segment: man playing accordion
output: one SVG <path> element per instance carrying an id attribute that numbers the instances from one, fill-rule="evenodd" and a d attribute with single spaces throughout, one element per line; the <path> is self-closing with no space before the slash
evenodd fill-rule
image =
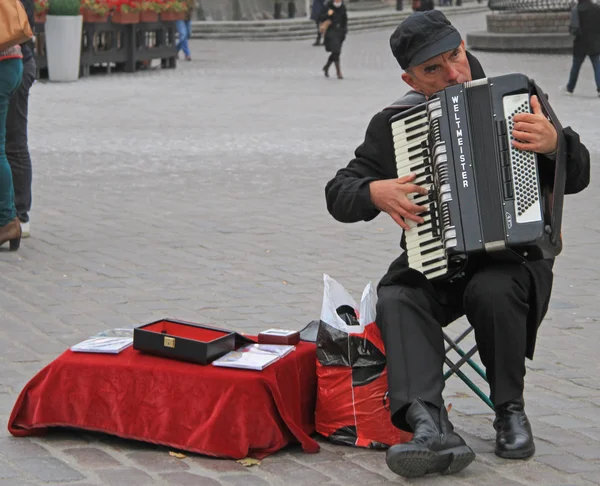
<path id="1" fill-rule="evenodd" d="M 387 453 L 387 465 L 398 474 L 409 478 L 435 472 L 446 474 L 463 470 L 476 456 L 450 424 L 442 396 L 444 386 L 443 367 L 445 354 L 442 328 L 465 314 L 474 329 L 478 349 L 490 383 L 490 398 L 495 408 L 496 454 L 502 458 L 521 459 L 534 455 L 535 448 L 530 424 L 525 413 L 523 395 L 526 357 L 532 360 L 538 328 L 548 308 L 553 278 L 553 257 L 509 262 L 492 259 L 484 252 L 470 257 L 461 272 L 448 279 L 430 280 L 409 265 L 409 258 L 405 252 L 392 263 L 378 287 L 377 321 L 386 347 L 392 422 L 398 428 L 414 432 L 412 442 L 392 446 Z M 415 195 L 427 195 L 428 188 L 415 183 L 415 174 L 399 178 L 390 121 L 399 111 L 386 109 L 376 114 L 368 126 L 364 142 L 356 149 L 355 158 L 329 181 L 325 190 L 328 210 L 336 220 L 347 223 L 371 220 L 384 211 L 406 232 L 415 223 L 422 223 L 426 207 L 412 202 Z M 447 87 L 485 78 L 481 65 L 466 49 L 462 37 L 439 10 L 414 13 L 402 22 L 390 38 L 392 52 L 403 70 L 402 79 L 414 89 L 397 103 L 400 111 L 421 103 Z M 530 100 L 531 111 L 514 116 L 512 129 L 513 147 L 537 154 L 538 166 L 554 167 L 558 145 L 558 132 L 542 110 L 540 100 L 534 95 Z M 566 152 L 566 173 L 565 194 L 579 193 L 589 184 L 589 153 L 575 132 L 568 127 L 563 130 Z M 401 246 L 406 249 L 404 236 Z"/>

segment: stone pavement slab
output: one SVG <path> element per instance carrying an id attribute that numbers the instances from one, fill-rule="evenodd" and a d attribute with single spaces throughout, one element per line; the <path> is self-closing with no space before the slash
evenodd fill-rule
<path id="1" fill-rule="evenodd" d="M 88 336 L 111 327 L 142 324 L 165 316 L 212 324 L 252 333 L 274 325 L 299 329 L 320 315 L 323 273 L 329 273 L 358 298 L 367 281 L 377 282 L 397 253 L 400 231 L 385 214 L 372 222 L 343 225 L 326 214 L 323 185 L 351 158 L 372 115 L 405 92 L 399 69 L 388 50 L 389 32 L 349 33 L 341 58 L 346 80 L 324 79 L 320 70 L 327 53 L 308 42 L 260 43 L 192 41 L 193 62 L 180 64 L 176 70 L 93 76 L 71 84 L 37 83 L 31 93 L 30 137 L 34 166 L 34 208 L 32 212 L 32 235 L 17 253 L 0 252 L 0 417 L 5 425 L 18 393 L 32 376 L 69 346 Z M 456 377 L 450 380 L 445 394 L 452 420 L 479 455 L 472 466 L 456 476 L 404 481 L 387 470 L 382 452 L 336 446 L 322 441 L 322 453 L 307 456 L 293 446 L 248 469 L 232 462 L 188 454 L 183 460 L 169 457 L 168 449 L 91 433 L 62 432 L 31 439 L 9 437 L 5 426 L 0 433 L 0 485 L 55 484 L 91 485 L 182 484 L 215 485 L 343 484 L 570 485 L 598 484 L 600 436 L 597 410 L 600 393 L 598 354 L 600 307 L 598 284 L 600 192 L 594 178 L 600 152 L 598 133 L 600 100 L 596 95 L 590 66 L 584 65 L 574 97 L 559 94 L 570 68 L 570 56 L 477 53 L 489 75 L 525 71 L 544 88 L 563 123 L 576 129 L 593 153 L 591 188 L 566 200 L 563 234 L 566 248 L 556 262 L 553 301 L 540 333 L 535 359 L 528 363 L 526 400 L 539 450 L 533 459 L 517 463 L 498 459 L 493 453 L 492 414 Z M 484 14 L 454 18 L 462 34 L 484 28 Z M 456 334 L 465 325 L 464 320 L 449 329 Z"/>

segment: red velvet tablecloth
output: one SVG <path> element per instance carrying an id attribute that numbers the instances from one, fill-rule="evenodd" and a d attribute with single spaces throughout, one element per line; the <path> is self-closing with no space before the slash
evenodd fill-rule
<path id="1" fill-rule="evenodd" d="M 10 433 L 16 436 L 38 435 L 46 432 L 49 427 L 69 427 L 102 432 L 125 438 L 150 442 L 188 451 L 219 457 L 239 459 L 246 457 L 264 458 L 292 442 L 299 442 L 305 452 L 318 452 L 319 446 L 310 436 L 314 431 L 314 416 L 316 396 L 315 344 L 301 342 L 295 351 L 261 371 L 242 370 L 199 365 L 150 355 L 129 348 L 117 355 L 66 352 L 35 375 L 22 391 L 13 409 L 8 426 Z"/>

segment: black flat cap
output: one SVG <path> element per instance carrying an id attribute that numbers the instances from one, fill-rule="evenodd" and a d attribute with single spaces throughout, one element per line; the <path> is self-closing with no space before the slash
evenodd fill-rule
<path id="1" fill-rule="evenodd" d="M 460 34 L 440 10 L 430 10 L 422 12 L 414 12 L 398 26 L 390 38 L 390 45 L 393 55 L 404 70 L 422 63 L 447 51 L 457 48 L 462 40 Z"/>

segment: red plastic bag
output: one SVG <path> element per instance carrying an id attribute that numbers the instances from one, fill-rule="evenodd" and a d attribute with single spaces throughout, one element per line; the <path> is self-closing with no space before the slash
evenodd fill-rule
<path id="1" fill-rule="evenodd" d="M 335 443 L 370 448 L 386 448 L 394 444 L 409 441 L 413 435 L 400 430 L 392 425 L 389 410 L 387 372 L 384 346 L 375 319 L 376 291 L 370 282 L 364 290 L 359 311 L 355 302 L 343 287 L 326 274 L 324 280 L 325 287 L 323 305 L 317 338 L 317 373 L 318 387 L 316 411 L 316 431 Z"/>

